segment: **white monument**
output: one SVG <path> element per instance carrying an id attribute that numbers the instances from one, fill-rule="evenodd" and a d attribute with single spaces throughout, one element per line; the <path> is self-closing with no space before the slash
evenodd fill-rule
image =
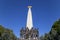
<path id="1" fill-rule="evenodd" d="M 31 10 L 32 6 L 28 6 L 28 11 L 27 20 L 26 27 L 21 29 L 20 32 L 20 34 L 21 40 L 38 40 L 39 34 L 38 29 L 33 27 L 33 23 L 32 16 L 32 11 Z"/>
<path id="2" fill-rule="evenodd" d="M 32 6 L 28 6 L 28 11 L 27 22 L 26 27 L 30 30 L 31 30 L 33 26 L 32 15 L 32 11 L 31 10 Z"/>

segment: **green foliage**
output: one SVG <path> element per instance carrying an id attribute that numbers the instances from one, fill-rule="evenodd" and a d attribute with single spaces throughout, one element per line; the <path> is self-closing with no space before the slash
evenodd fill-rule
<path id="1" fill-rule="evenodd" d="M 52 27 L 52 28 L 58 32 L 59 34 L 60 32 L 60 19 L 54 23 Z"/>
<path id="2" fill-rule="evenodd" d="M 12 30 L 5 28 L 1 25 L 0 26 L 0 36 L 1 40 L 17 40 L 17 38 L 14 34 Z"/>
<path id="3" fill-rule="evenodd" d="M 46 34 L 45 35 L 43 38 L 43 40 L 60 40 L 60 19 L 53 24 L 50 32 Z"/>

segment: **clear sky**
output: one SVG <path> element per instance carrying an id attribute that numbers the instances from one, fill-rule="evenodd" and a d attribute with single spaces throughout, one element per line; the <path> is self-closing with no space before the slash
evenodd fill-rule
<path id="1" fill-rule="evenodd" d="M 12 29 L 15 35 L 18 37 L 20 36 L 20 30 L 21 28 L 26 26 L 27 14 L 28 10 L 27 6 L 30 5 L 32 5 L 32 11 L 33 19 L 34 27 L 38 28 L 39 30 L 39 34 L 42 35 L 49 32 L 51 28 L 51 27 L 55 21 L 59 19 L 60 17 L 60 0 L 30 0 L 32 2 L 30 3 L 29 4 L 28 0 L 0 0 L 0 24 L 4 26 L 6 28 Z"/>

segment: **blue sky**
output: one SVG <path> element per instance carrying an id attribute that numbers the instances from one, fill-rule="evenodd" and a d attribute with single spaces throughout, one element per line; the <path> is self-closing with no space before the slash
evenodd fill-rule
<path id="1" fill-rule="evenodd" d="M 28 2 L 29 0 L 0 0 L 0 25 L 2 25 L 6 28 L 12 29 L 15 35 L 18 37 L 20 36 L 20 30 L 21 28 L 26 26 L 27 14 L 28 10 L 27 6 L 30 5 L 32 5 L 32 11 L 33 19 L 34 27 L 37 28 L 38 28 L 39 32 L 40 35 L 44 35 L 44 34 L 49 32 L 51 28 L 51 27 L 55 21 L 59 19 L 60 17 L 60 0 L 30 0 L 30 3 Z"/>

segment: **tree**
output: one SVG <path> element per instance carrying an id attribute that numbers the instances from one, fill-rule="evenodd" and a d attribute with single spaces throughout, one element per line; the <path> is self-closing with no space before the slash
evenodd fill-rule
<path id="1" fill-rule="evenodd" d="M 45 40 L 60 40 L 60 19 L 57 21 L 53 23 L 55 24 L 53 24 L 51 29 L 49 33 L 45 34 L 46 35 L 42 38 Z"/>
<path id="2" fill-rule="evenodd" d="M 0 26 L 0 40 L 17 40 L 17 38 L 14 34 L 12 30 L 5 28 L 1 25 Z"/>

